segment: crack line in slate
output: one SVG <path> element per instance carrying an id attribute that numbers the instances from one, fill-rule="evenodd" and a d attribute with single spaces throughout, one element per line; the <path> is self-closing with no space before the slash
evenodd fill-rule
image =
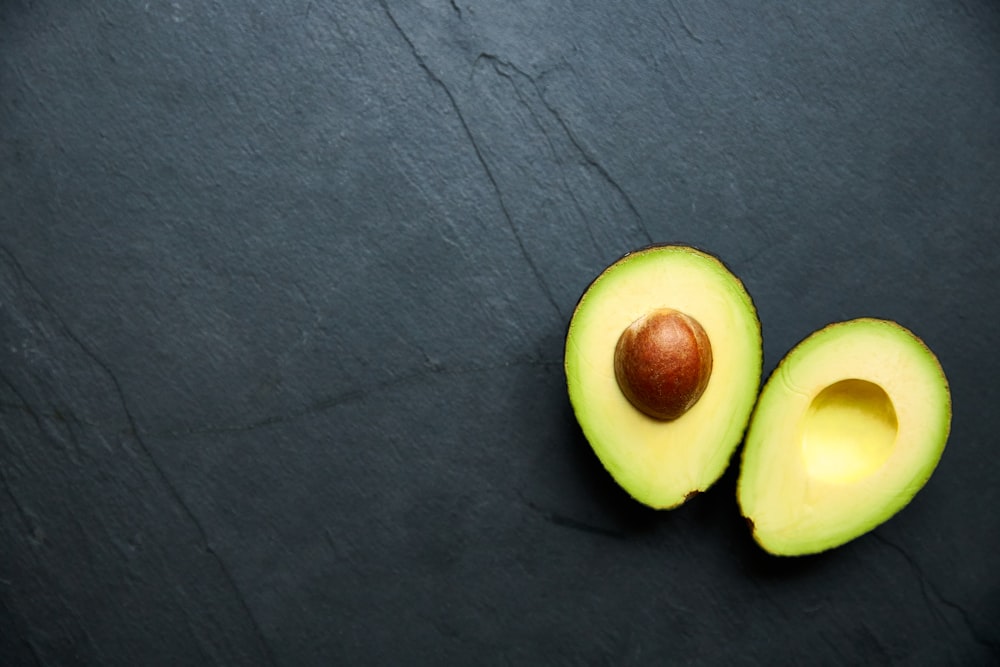
<path id="1" fill-rule="evenodd" d="M 512 362 L 481 366 L 453 367 L 443 367 L 439 366 L 421 369 L 364 387 L 353 388 L 315 402 L 301 408 L 240 424 L 225 424 L 159 432 L 147 431 L 146 435 L 156 438 L 175 438 L 196 435 L 214 435 L 245 432 L 276 425 L 284 424 L 328 411 L 356 400 L 360 400 L 378 392 L 431 376 L 455 376 L 475 374 L 508 368 L 528 366 L 543 367 L 561 367 L 562 361 L 525 360 L 520 362 Z"/>
<path id="2" fill-rule="evenodd" d="M 49 412 L 39 413 L 32 408 L 29 404 L 21 403 L 0 402 L 0 410 L 13 411 L 17 411 L 22 412 L 31 416 L 40 430 L 44 429 L 43 428 L 41 421 L 54 422 L 67 425 L 68 429 L 70 425 L 85 426 L 96 429 L 103 430 L 110 427 L 108 425 L 89 420 L 81 419 L 71 413 L 68 416 L 56 410 Z M 128 433 L 127 429 L 122 429 L 120 433 Z"/>
<path id="3" fill-rule="evenodd" d="M 560 319 L 564 318 L 562 312 L 540 270 L 528 252 L 522 237 L 507 206 L 498 182 L 489 165 L 454 95 L 442 79 L 432 71 L 424 59 L 419 53 L 414 42 L 408 36 L 389 9 L 386 0 L 378 0 L 383 11 L 395 30 L 408 46 L 419 67 L 424 71 L 428 78 L 444 92 L 456 114 L 463 130 L 473 149 L 474 153 L 494 191 L 503 215 L 523 257 L 528 265 L 546 298 Z"/>
<path id="4" fill-rule="evenodd" d="M 585 149 L 568 123 L 558 109 L 549 102 L 536 78 L 531 76 L 515 64 L 490 53 L 480 53 L 479 58 L 490 60 L 501 65 L 508 67 L 528 80 L 534 89 L 539 99 L 563 130 L 567 138 L 583 159 L 585 163 L 597 171 L 600 176 L 619 194 L 629 211 L 633 215 L 640 230 L 650 244 L 653 240 L 638 210 L 625 190 L 602 164 Z"/>
<path id="5" fill-rule="evenodd" d="M 130 433 L 177 505 L 194 526 L 204 546 L 205 551 L 213 557 L 246 616 L 271 665 L 277 664 L 270 646 L 267 642 L 258 623 L 228 566 L 211 545 L 206 531 L 202 524 L 163 469 L 144 441 L 127 401 L 122 385 L 108 364 L 104 361 L 71 329 L 63 318 L 50 304 L 30 279 L 15 255 L 1 243 L 0 249 L 7 257 L 15 271 L 28 287 L 38 296 L 40 303 L 52 316 L 72 342 L 105 373 L 112 385 L 125 416 Z"/>
<path id="6" fill-rule="evenodd" d="M 555 525 L 583 532 L 621 540 L 627 538 L 626 534 L 622 531 L 592 524 L 571 517 L 547 510 L 532 502 L 527 500 L 526 504 L 529 508 L 539 514 L 545 520 Z"/>
<path id="7" fill-rule="evenodd" d="M 694 102 L 701 109 L 701 117 L 707 118 L 713 115 L 697 89 L 693 86 L 689 77 L 691 67 L 678 40 L 672 27 L 672 21 L 665 15 L 662 7 L 658 11 L 659 16 L 666 25 L 664 32 L 674 47 L 675 55 L 672 55 L 668 52 L 664 52 L 665 57 L 669 64 L 676 73 L 680 81 L 687 90 L 687 96 L 692 98 Z M 689 74 L 685 74 L 685 69 L 689 70 Z"/>
<path id="8" fill-rule="evenodd" d="M 974 625 L 968 612 L 960 605 L 943 596 L 937 588 L 926 576 L 918 562 L 905 550 L 905 549 L 876 532 L 871 535 L 879 542 L 890 548 L 901 556 L 917 576 L 924 599 L 936 617 L 947 625 L 951 626 L 947 619 L 932 601 L 931 594 L 943 604 L 959 614 L 968 632 L 975 642 L 990 649 L 995 653 L 1000 654 L 1000 644 L 982 637 Z"/>
<path id="9" fill-rule="evenodd" d="M 598 160 L 592 156 L 584 148 L 567 122 L 559 111 L 549 103 L 543 94 L 539 90 L 539 96 L 543 103 L 563 129 L 570 141 L 587 163 L 596 170 L 615 191 L 619 194 L 634 217 L 641 231 L 651 244 L 652 238 L 645 226 L 644 221 L 637 208 L 625 190 Z M 538 91 L 538 84 L 532 80 L 534 86 Z"/>
<path id="10" fill-rule="evenodd" d="M 889 547 L 900 555 L 907 563 L 917 576 L 922 595 L 929 610 L 938 620 L 946 625 L 950 625 L 947 619 L 937 607 L 931 597 L 928 583 L 921 569 L 909 554 L 901 547 L 891 542 L 887 539 L 877 533 L 873 533 L 876 540 Z"/>
<path id="11" fill-rule="evenodd" d="M 98 357 L 60 320 L 70 339 L 106 373 L 113 386 L 126 417 L 127 424 L 137 443 L 166 487 L 171 496 L 195 527 L 207 553 L 211 555 L 218 565 L 259 640 L 271 665 L 278 664 L 245 597 L 228 566 L 211 544 L 206 530 L 191 508 L 184 500 L 179 490 L 167 475 L 144 441 L 133 414 L 126 401 L 123 389 L 117 377 L 106 363 Z"/>
<path id="12" fill-rule="evenodd" d="M 546 143 L 554 160 L 559 161 L 559 153 L 551 136 L 533 107 L 526 98 L 510 73 L 502 70 L 503 61 L 491 54 L 481 53 L 477 60 L 484 59 L 492 61 L 493 68 L 496 73 L 509 81 L 519 101 L 527 110 L 533 122 L 545 138 Z M 600 254 L 602 249 L 596 238 L 590 219 L 580 202 L 574 190 L 567 180 L 565 170 L 560 169 L 560 179 L 564 188 L 568 193 L 575 209 L 580 218 L 584 223 L 590 241 L 595 251 Z M 510 66 L 513 71 L 529 79 L 532 79 L 516 67 Z"/>
<path id="13" fill-rule="evenodd" d="M 20 501 L 14 492 L 6 473 L 4 467 L 0 467 L 0 477 L 7 495 L 13 504 L 16 512 L 19 518 L 24 525 L 23 529 L 25 534 L 31 536 L 34 528 L 34 523 L 31 519 L 29 514 Z"/>
<path id="14" fill-rule="evenodd" d="M 41 418 L 37 412 L 25 398 L 9 378 L 0 370 L 0 381 L 7 385 L 14 394 L 21 402 L 21 404 L 5 403 L 1 404 L 3 408 L 20 409 L 27 413 L 35 422 L 41 432 L 42 428 Z"/>
<path id="15" fill-rule="evenodd" d="M 703 40 L 696 35 L 687 23 L 678 6 L 676 0 L 670 0 L 670 4 L 678 18 L 684 30 L 691 39 L 700 44 L 704 43 Z"/>

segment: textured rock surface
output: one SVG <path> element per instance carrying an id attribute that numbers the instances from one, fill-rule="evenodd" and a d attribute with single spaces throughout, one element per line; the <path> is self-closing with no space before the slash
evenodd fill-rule
<path id="1" fill-rule="evenodd" d="M 10 0 L 0 3 L 0 664 L 580 664 L 989 664 L 1000 657 L 1000 603 L 997 434 L 1000 206 L 1000 6 L 987 0 L 879 6 L 843 0 L 807 10 L 796 3 L 506 3 L 463 0 L 232 3 Z M 937 474 L 909 508 L 875 533 L 828 555 L 796 560 L 770 559 L 754 547 L 735 507 L 733 469 L 715 488 L 674 513 L 655 514 L 631 503 L 600 469 L 576 427 L 563 388 L 561 339 L 572 307 L 589 280 L 623 252 L 651 241 L 689 242 L 718 254 L 744 279 L 761 312 L 767 371 L 799 338 L 830 321 L 867 315 L 898 319 L 938 352 L 953 385 L 953 435 Z"/>

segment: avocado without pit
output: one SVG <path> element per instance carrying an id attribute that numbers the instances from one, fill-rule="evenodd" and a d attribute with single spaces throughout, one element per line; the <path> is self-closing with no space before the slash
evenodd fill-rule
<path id="1" fill-rule="evenodd" d="M 804 555 L 837 547 L 870 531 L 905 507 L 925 484 L 940 460 L 951 426 L 951 399 L 947 380 L 938 359 L 918 337 L 899 324 L 886 320 L 863 318 L 829 325 L 811 335 L 789 352 L 769 378 L 760 395 L 747 432 L 737 492 L 739 505 L 761 547 L 776 555 Z"/>
<path id="2" fill-rule="evenodd" d="M 584 292 L 573 313 L 565 340 L 564 363 L 569 397 L 582 431 L 605 468 L 623 489 L 641 503 L 660 509 L 674 508 L 715 482 L 722 474 L 742 438 L 759 389 L 762 365 L 761 330 L 755 307 L 743 284 L 715 257 L 686 245 L 657 245 L 629 253 L 604 270 Z"/>

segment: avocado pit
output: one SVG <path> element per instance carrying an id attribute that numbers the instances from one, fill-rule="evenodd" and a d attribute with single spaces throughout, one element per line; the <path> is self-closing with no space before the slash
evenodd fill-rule
<path id="1" fill-rule="evenodd" d="M 627 327 L 618 340 L 614 355 L 615 376 L 621 391 L 634 407 L 650 417 L 662 420 L 674 420 L 686 413 L 700 398 L 707 386 L 712 370 L 713 357 L 709 338 L 699 322 L 687 314 L 668 308 L 658 308 L 638 318 Z"/>

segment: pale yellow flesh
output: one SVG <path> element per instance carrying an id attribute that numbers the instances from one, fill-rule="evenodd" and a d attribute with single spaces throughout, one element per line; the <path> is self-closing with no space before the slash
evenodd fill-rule
<path id="1" fill-rule="evenodd" d="M 738 492 L 742 513 L 753 523 L 755 539 L 769 552 L 786 555 L 813 553 L 838 546 L 874 528 L 904 507 L 927 480 L 940 459 L 950 427 L 950 395 L 941 367 L 932 353 L 909 331 L 891 322 L 865 319 L 832 325 L 805 340 L 783 360 L 762 391 L 747 434 Z"/>
<path id="2" fill-rule="evenodd" d="M 658 508 L 669 508 L 682 503 L 690 492 L 704 490 L 721 476 L 744 431 L 761 378 L 761 337 L 755 310 L 741 283 L 713 257 L 687 247 L 665 246 L 648 249 L 625 257 L 602 274 L 583 296 L 571 323 L 567 339 L 565 367 L 570 398 L 584 433 L 600 460 L 620 485 L 640 502 Z M 627 400 L 618 387 L 613 368 L 614 349 L 623 330 L 636 319 L 655 308 L 671 308 L 690 315 L 701 324 L 709 338 L 713 353 L 713 371 L 702 397 L 687 413 L 672 421 L 662 421 L 644 415 Z"/>

